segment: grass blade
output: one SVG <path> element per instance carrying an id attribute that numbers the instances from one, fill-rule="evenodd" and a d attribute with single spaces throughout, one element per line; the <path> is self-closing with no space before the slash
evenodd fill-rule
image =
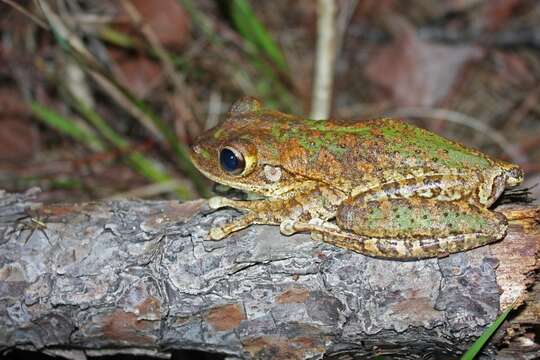
<path id="1" fill-rule="evenodd" d="M 234 23 L 240 33 L 244 38 L 266 54 L 278 67 L 279 69 L 283 71 L 287 69 L 287 65 L 285 57 L 271 36 L 262 24 L 257 18 L 247 0 L 233 0 L 231 4 L 231 15 Z"/>
<path id="2" fill-rule="evenodd" d="M 127 140 L 115 132 L 99 114 L 84 104 L 83 102 L 75 100 L 75 105 L 77 109 L 108 141 L 116 147 L 122 149 L 130 148 L 131 146 L 128 140 Z M 132 152 L 128 156 L 128 160 L 131 166 L 138 171 L 141 175 L 154 182 L 163 182 L 172 180 L 172 177 L 160 168 L 152 161 L 139 152 Z M 186 187 L 178 187 L 175 191 L 181 199 L 189 199 L 193 197 L 193 195 Z"/>
<path id="3" fill-rule="evenodd" d="M 60 133 L 69 136 L 93 150 L 96 151 L 103 151 L 104 147 L 99 138 L 92 131 L 81 126 L 71 119 L 66 118 L 35 101 L 31 101 L 30 104 L 30 108 L 32 113 L 35 117 L 56 130 Z"/>
<path id="4" fill-rule="evenodd" d="M 194 184 L 198 192 L 203 196 L 208 196 L 209 192 L 205 182 L 191 162 L 184 146 L 179 143 L 175 133 L 156 115 L 141 101 L 137 99 L 125 88 L 120 85 L 111 78 L 106 70 L 85 46 L 84 42 L 73 33 L 62 21 L 58 15 L 54 13 L 45 1 L 37 0 L 40 7 L 48 21 L 51 28 L 59 45 L 79 63 L 82 69 L 87 71 L 90 75 L 102 88 L 107 94 L 129 113 L 139 121 L 160 141 L 165 138 L 167 143 L 173 150 L 177 158 L 177 164 L 181 168 Z"/>
<path id="5" fill-rule="evenodd" d="M 98 137 L 90 130 L 85 129 L 71 120 L 44 106 L 34 101 L 29 104 L 33 114 L 39 119 L 59 132 L 72 138 L 93 150 L 105 151 L 106 147 Z M 149 180 L 156 183 L 170 181 L 174 179 L 153 161 L 137 151 L 127 154 L 127 160 L 130 166 L 143 176 Z M 125 150 L 130 148 L 130 143 L 111 128 L 108 125 L 96 112 L 86 106 L 81 102 L 76 102 L 75 106 L 81 113 L 114 147 Z M 190 199 L 194 197 L 192 193 L 189 189 L 179 186 L 175 189 L 175 193 L 182 199 Z"/>
<path id="6" fill-rule="evenodd" d="M 461 358 L 461 360 L 472 360 L 478 355 L 482 348 L 486 345 L 490 338 L 492 336 L 505 320 L 514 307 L 514 305 L 511 305 L 489 326 L 473 344 Z"/>

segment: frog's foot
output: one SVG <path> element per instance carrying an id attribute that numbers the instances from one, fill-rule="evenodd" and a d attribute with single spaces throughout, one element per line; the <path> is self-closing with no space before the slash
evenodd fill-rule
<path id="1" fill-rule="evenodd" d="M 280 227 L 280 232 L 285 235 L 291 235 L 298 232 L 310 232 L 312 239 L 318 241 L 322 241 L 324 237 L 323 238 L 322 232 L 327 231 L 338 231 L 340 230 L 338 226 L 332 223 L 319 218 L 312 218 L 308 223 L 304 222 L 293 219 L 287 219 L 281 222 Z"/>
<path id="2" fill-rule="evenodd" d="M 217 209 L 228 206 L 235 207 L 234 204 L 235 200 L 232 200 L 224 197 L 218 196 L 214 197 L 213 197 L 208 200 L 208 204 L 211 209 Z"/>
<path id="3" fill-rule="evenodd" d="M 232 233 L 239 230 L 243 229 L 249 226 L 254 223 L 257 219 L 257 215 L 254 213 L 248 213 L 227 223 L 223 225 L 212 227 L 209 231 L 209 240 L 220 240 L 226 237 Z"/>
<path id="4" fill-rule="evenodd" d="M 224 197 L 217 196 L 209 199 L 208 204 L 211 209 L 217 209 L 225 207 L 231 207 L 237 209 L 257 212 L 268 211 L 271 202 L 267 200 L 237 200 L 231 199 Z"/>
<path id="5" fill-rule="evenodd" d="M 312 239 L 318 241 L 324 241 L 324 232 L 341 232 L 340 228 L 335 224 L 327 221 L 325 221 L 319 218 L 313 218 L 308 222 L 308 226 L 312 227 L 310 234 Z"/>
<path id="6" fill-rule="evenodd" d="M 214 227 L 210 229 L 208 235 L 209 240 L 220 240 L 224 238 L 228 235 L 221 227 Z"/>

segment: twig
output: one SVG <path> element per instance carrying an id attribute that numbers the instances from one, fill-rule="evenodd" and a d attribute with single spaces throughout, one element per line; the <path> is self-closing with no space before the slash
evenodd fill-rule
<path id="1" fill-rule="evenodd" d="M 129 113 L 141 122 L 145 127 L 158 141 L 163 142 L 164 138 L 151 119 L 142 111 L 132 104 L 129 98 L 121 91 L 117 87 L 111 80 L 98 71 L 101 67 L 94 55 L 88 50 L 80 39 L 68 29 L 59 16 L 55 14 L 46 2 L 41 0 L 36 0 L 45 15 L 57 37 L 67 42 L 70 47 L 88 63 L 86 69 L 90 75 L 102 88 L 108 94 Z"/>
<path id="2" fill-rule="evenodd" d="M 131 98 L 129 93 L 107 76 L 107 73 L 91 52 L 87 49 L 81 39 L 66 26 L 57 14 L 55 14 L 45 0 L 36 0 L 47 19 L 60 45 L 73 54 L 85 66 L 83 67 L 102 89 L 118 103 L 122 107 L 142 124 L 152 135 L 156 139 L 162 144 L 168 144 L 173 150 L 177 156 L 177 163 L 181 170 L 192 180 L 200 194 L 205 195 L 207 192 L 205 183 L 189 160 L 185 149 L 178 143 L 176 135 L 171 131 L 165 129 L 161 120 L 150 111 L 145 108 L 134 99 Z"/>
<path id="3" fill-rule="evenodd" d="M 336 34 L 335 21 L 336 8 L 334 0 L 318 0 L 318 20 L 317 27 L 318 31 L 317 46 L 317 51 L 311 110 L 310 116 L 314 119 L 327 119 L 330 113 L 335 57 L 336 46 L 335 39 Z"/>
<path id="4" fill-rule="evenodd" d="M 122 0 L 122 5 L 135 24 L 140 26 L 140 30 L 152 48 L 152 49 L 160 61 L 169 79 L 175 90 L 176 95 L 183 100 L 185 108 L 191 109 L 191 114 L 184 114 L 185 119 L 195 125 L 195 130 L 198 131 L 202 128 L 197 120 L 197 112 L 195 108 L 197 102 L 193 93 L 189 87 L 185 83 L 184 77 L 177 72 L 170 56 L 161 43 L 156 34 L 149 24 L 145 22 L 138 10 L 129 0 Z"/>
<path id="5" fill-rule="evenodd" d="M 45 22 L 35 15 L 33 14 L 22 6 L 18 4 L 11 0 L 0 0 L 13 8 L 29 18 L 37 24 L 37 25 L 46 30 L 49 30 L 49 28 Z"/>
<path id="6" fill-rule="evenodd" d="M 517 108 L 511 115 L 508 121 L 506 122 L 505 127 L 506 129 L 510 129 L 517 126 L 538 103 L 538 99 L 540 95 L 540 86 L 538 86 L 526 95 L 528 96 L 523 99 L 521 103 Z"/>
<path id="7" fill-rule="evenodd" d="M 337 18 L 337 22 L 336 27 L 337 28 L 335 52 L 338 58 L 342 50 L 343 41 L 346 31 L 359 0 L 347 0 L 343 8 L 340 12 Z"/>
<path id="8" fill-rule="evenodd" d="M 214 126 L 218 123 L 220 114 L 221 116 L 222 100 L 221 93 L 213 90 L 210 94 L 208 104 L 208 113 L 205 125 L 206 128 L 210 128 Z"/>

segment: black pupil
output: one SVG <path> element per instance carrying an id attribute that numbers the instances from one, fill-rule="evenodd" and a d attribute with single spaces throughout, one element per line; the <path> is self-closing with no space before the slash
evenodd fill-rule
<path id="1" fill-rule="evenodd" d="M 233 172 L 237 171 L 240 167 L 241 165 L 241 161 L 232 150 L 226 148 L 221 150 L 220 157 L 220 162 L 223 169 L 228 172 Z"/>

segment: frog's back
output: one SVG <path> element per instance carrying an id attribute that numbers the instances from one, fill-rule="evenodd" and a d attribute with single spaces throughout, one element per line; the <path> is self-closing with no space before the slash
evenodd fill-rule
<path id="1" fill-rule="evenodd" d="M 363 182 L 375 179 L 382 182 L 395 179 L 426 174 L 435 174 L 439 175 L 452 174 L 488 173 L 496 169 L 500 169 L 511 174 L 512 170 L 518 178 L 521 170 L 515 165 L 493 159 L 482 153 L 425 130 L 396 119 L 385 118 L 376 120 L 358 121 L 331 120 L 325 121 L 304 120 L 295 124 L 289 123 L 287 147 L 283 152 L 285 156 L 284 163 L 291 167 L 293 171 L 331 183 L 342 188 L 356 187 Z"/>

